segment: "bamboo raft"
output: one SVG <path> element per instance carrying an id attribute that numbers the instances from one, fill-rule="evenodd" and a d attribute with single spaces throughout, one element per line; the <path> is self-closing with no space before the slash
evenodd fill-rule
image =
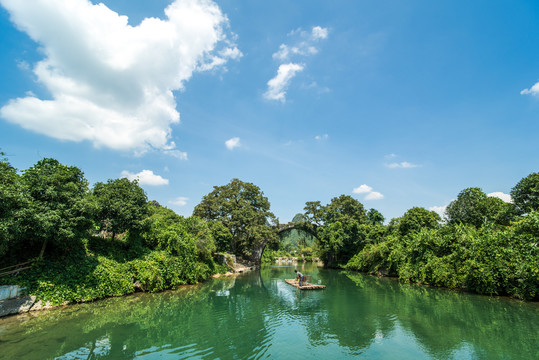
<path id="1" fill-rule="evenodd" d="M 285 279 L 285 282 L 302 290 L 308 290 L 323 289 L 327 287 L 325 285 L 311 284 L 307 282 L 304 281 L 302 286 L 299 286 L 299 282 L 294 279 Z"/>

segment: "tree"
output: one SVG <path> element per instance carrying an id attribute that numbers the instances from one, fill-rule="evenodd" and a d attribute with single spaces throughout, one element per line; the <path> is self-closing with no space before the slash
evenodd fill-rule
<path id="1" fill-rule="evenodd" d="M 137 180 L 131 181 L 125 178 L 110 180 L 105 183 L 97 182 L 93 189 L 93 198 L 95 202 L 95 214 L 94 218 L 100 227 L 100 231 L 112 232 L 112 239 L 118 234 L 130 230 L 138 231 L 142 229 L 144 219 L 148 214 L 147 197 L 144 191 L 138 184 Z"/>
<path id="2" fill-rule="evenodd" d="M 208 221 L 208 225 L 211 231 L 215 242 L 217 252 L 229 252 L 232 241 L 233 240 L 232 235 L 229 229 L 219 221 Z"/>
<path id="3" fill-rule="evenodd" d="M 344 264 L 356 253 L 363 247 L 366 237 L 365 229 L 362 225 L 367 224 L 368 220 L 364 207 L 359 201 L 347 195 L 342 195 L 332 199 L 328 205 L 323 206 L 318 202 L 307 202 L 305 208 L 305 215 L 314 227 L 317 236 L 321 259 L 327 267 L 332 267 Z"/>
<path id="4" fill-rule="evenodd" d="M 533 173 L 524 178 L 519 181 L 511 191 L 511 195 L 519 213 L 524 214 L 529 213 L 533 210 L 539 211 L 539 172 Z"/>
<path id="5" fill-rule="evenodd" d="M 229 183 L 223 186 L 214 186 L 214 190 L 203 198 L 200 204 L 195 207 L 193 214 L 206 220 L 222 222 L 230 231 L 232 235 L 232 241 L 229 247 L 232 253 L 258 259 L 266 244 L 278 241 L 277 229 L 273 226 L 277 224 L 276 216 L 270 212 L 270 203 L 258 186 L 235 179 Z"/>
<path id="6" fill-rule="evenodd" d="M 479 188 L 467 188 L 460 192 L 456 200 L 452 201 L 448 206 L 446 210 L 446 217 L 449 224 L 456 224 L 460 223 L 472 225 L 478 228 L 487 223 L 492 223 L 507 226 L 514 217 L 516 212 L 513 204 L 503 202 L 503 200 L 493 197 L 489 197 Z"/>
<path id="7" fill-rule="evenodd" d="M 456 224 L 460 223 L 473 225 L 480 228 L 484 221 L 484 211 L 482 204 L 488 196 L 479 188 L 467 188 L 460 192 L 456 200 L 452 201 L 447 207 L 445 212 L 449 223 Z"/>
<path id="8" fill-rule="evenodd" d="M 368 221 L 365 209 L 362 203 L 348 195 L 342 195 L 332 199 L 330 203 L 324 209 L 324 213 L 323 217 L 324 223 L 332 223 L 337 221 L 346 222 L 354 221 L 360 224 L 364 224 Z"/>
<path id="9" fill-rule="evenodd" d="M 315 201 L 311 202 L 306 202 L 304 209 L 305 213 L 304 214 L 305 221 L 316 226 L 321 226 L 323 223 L 323 218 L 325 211 L 324 207 L 321 205 L 320 201 Z"/>
<path id="10" fill-rule="evenodd" d="M 26 239 L 30 242 L 38 239 L 43 243 L 39 256 L 42 257 L 45 251 L 47 243 L 52 243 L 65 249 L 70 247 L 69 243 L 82 239 L 86 234 L 91 225 L 88 205 L 85 197 L 88 192 L 88 183 L 82 171 L 77 167 L 60 164 L 56 159 L 45 158 L 24 172 L 21 178 L 24 188 L 29 198 L 29 204 L 24 215 Z"/>
<path id="11" fill-rule="evenodd" d="M 21 188 L 21 181 L 16 169 L 10 165 L 6 158 L 0 158 L 0 257 L 4 256 L 9 251 L 7 250 L 15 244 L 19 230 L 21 210 L 27 207 L 27 201 Z M 0 151 L 0 157 L 6 155 Z"/>
<path id="12" fill-rule="evenodd" d="M 425 209 L 421 207 L 415 207 L 408 210 L 400 219 L 398 226 L 399 231 L 402 236 L 404 236 L 410 233 L 417 232 L 424 228 L 433 229 L 440 227 L 441 218 L 436 212 Z"/>
<path id="13" fill-rule="evenodd" d="M 374 225 L 379 224 L 377 225 L 382 225 L 385 219 L 383 215 L 380 212 L 373 208 L 371 208 L 367 213 L 367 218 L 370 223 Z"/>

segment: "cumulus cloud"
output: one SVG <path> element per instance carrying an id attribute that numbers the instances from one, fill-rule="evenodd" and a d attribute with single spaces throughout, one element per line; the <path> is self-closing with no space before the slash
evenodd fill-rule
<path id="1" fill-rule="evenodd" d="M 178 206 L 185 206 L 188 202 L 189 199 L 186 197 L 178 197 L 169 201 L 169 203 Z"/>
<path id="2" fill-rule="evenodd" d="M 487 196 L 492 197 L 496 197 L 508 203 L 513 203 L 513 200 L 510 194 L 506 194 L 502 192 L 491 192 L 493 193 L 488 193 Z"/>
<path id="3" fill-rule="evenodd" d="M 389 168 L 413 168 L 420 167 L 420 165 L 415 164 L 408 162 L 404 161 L 399 163 L 393 163 L 387 164 L 385 165 Z"/>
<path id="4" fill-rule="evenodd" d="M 366 195 L 365 200 L 376 200 L 383 199 L 384 197 L 384 195 L 378 192 L 374 191 L 372 191 Z"/>
<path id="5" fill-rule="evenodd" d="M 313 40 L 324 39 L 326 39 L 328 36 L 328 30 L 327 28 L 323 28 L 319 26 L 316 26 L 312 28 L 312 36 Z"/>
<path id="6" fill-rule="evenodd" d="M 364 193 L 368 193 L 372 192 L 373 188 L 365 184 L 363 184 L 358 187 L 353 189 L 353 193 L 360 194 Z"/>
<path id="7" fill-rule="evenodd" d="M 447 205 L 443 206 L 435 206 L 429 207 L 429 211 L 433 211 L 440 215 L 441 218 L 443 219 L 445 215 L 445 210 L 446 212 Z"/>
<path id="8" fill-rule="evenodd" d="M 320 51 L 317 46 L 318 42 L 328 37 L 328 29 L 316 26 L 309 31 L 305 31 L 300 28 L 288 34 L 292 41 L 288 44 L 281 44 L 278 51 L 271 56 L 281 63 L 275 77 L 268 81 L 268 90 L 264 93 L 264 97 L 269 100 L 275 100 L 285 102 L 286 98 L 286 94 L 285 90 L 296 73 L 303 70 L 306 65 L 298 63 L 297 59 L 316 54 Z"/>
<path id="9" fill-rule="evenodd" d="M 383 199 L 384 195 L 379 192 L 373 191 L 373 187 L 366 185 L 368 184 L 363 184 L 358 187 L 353 189 L 353 193 L 358 194 L 365 194 L 364 200 L 376 200 Z"/>
<path id="10" fill-rule="evenodd" d="M 170 180 L 164 178 L 159 175 L 154 174 L 152 170 L 143 170 L 138 173 L 132 173 L 124 169 L 121 174 L 123 178 L 124 177 L 132 181 L 136 179 L 138 180 L 140 185 L 146 185 L 155 186 L 168 185 Z"/>
<path id="11" fill-rule="evenodd" d="M 328 134 L 322 134 L 324 135 L 319 135 L 315 136 L 315 139 L 318 140 L 326 140 L 330 137 L 329 136 Z"/>
<path id="12" fill-rule="evenodd" d="M 535 95 L 535 96 L 539 95 L 539 82 L 538 82 L 528 89 L 524 89 L 519 93 L 522 95 Z"/>
<path id="13" fill-rule="evenodd" d="M 268 81 L 268 90 L 264 94 L 264 98 L 271 100 L 278 100 L 282 102 L 286 102 L 286 90 L 291 80 L 296 74 L 298 72 L 303 70 L 304 66 L 300 64 L 289 63 L 287 64 L 281 64 L 278 69 L 276 76 Z"/>
<path id="14" fill-rule="evenodd" d="M 207 71 L 223 65 L 230 59 L 239 59 L 242 55 L 233 42 L 234 36 L 228 32 L 228 19 L 212 0 L 175 0 L 164 11 L 165 19 L 147 18 L 135 26 L 128 24 L 128 18 L 113 11 L 101 3 L 95 5 L 88 0 L 36 0 L 30 1 L 0 0 L 0 4 L 8 10 L 12 22 L 39 44 L 45 57 L 32 67 L 37 81 L 49 91 L 50 99 L 42 99 L 32 95 L 11 100 L 0 109 L 1 117 L 26 129 L 59 139 L 71 141 L 90 141 L 94 146 L 143 153 L 151 149 L 156 149 L 185 160 L 186 154 L 176 149 L 176 145 L 171 139 L 171 125 L 180 121 L 173 90 L 184 90 L 184 83 L 189 80 L 195 71 Z"/>
<path id="15" fill-rule="evenodd" d="M 226 141 L 225 140 L 225 145 L 229 150 L 233 150 L 233 149 L 241 146 L 239 137 L 234 137 L 230 139 Z"/>

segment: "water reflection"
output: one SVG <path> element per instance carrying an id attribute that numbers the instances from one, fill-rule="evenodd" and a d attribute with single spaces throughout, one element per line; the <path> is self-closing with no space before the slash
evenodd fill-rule
<path id="1" fill-rule="evenodd" d="M 185 359 L 306 358 L 384 358 L 437 359 L 460 358 L 495 359 L 538 359 L 539 308 L 537 304 L 523 303 L 507 299 L 483 297 L 437 289 L 399 284 L 395 281 L 336 271 L 323 270 L 309 265 L 301 265 L 305 273 L 312 275 L 315 283 L 319 281 L 328 286 L 325 290 L 301 291 L 285 283 L 283 279 L 293 277 L 293 266 L 273 266 L 235 278 L 216 279 L 205 284 L 158 294 L 141 294 L 4 319 L 0 319 L 0 359 L 152 359 L 156 358 Z"/>

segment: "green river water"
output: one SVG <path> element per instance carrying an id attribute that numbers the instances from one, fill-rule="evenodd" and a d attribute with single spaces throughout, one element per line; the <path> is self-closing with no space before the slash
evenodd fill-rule
<path id="1" fill-rule="evenodd" d="M 313 276 L 313 282 L 328 285 L 324 290 L 300 291 L 284 282 L 285 278 L 294 278 L 293 266 L 271 266 L 236 277 L 216 279 L 203 284 L 157 294 L 139 294 L 0 319 L 0 359 L 289 359 L 535 359 L 539 359 L 539 305 L 503 298 L 497 298 L 411 285 L 403 285 L 391 279 L 380 279 L 355 273 L 324 269 L 308 264 L 300 266 L 304 272 Z"/>

